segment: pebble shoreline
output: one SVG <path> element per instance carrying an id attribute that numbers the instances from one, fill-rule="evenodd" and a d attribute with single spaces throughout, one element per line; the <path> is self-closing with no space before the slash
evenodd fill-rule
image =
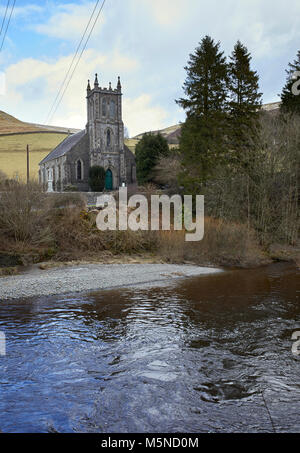
<path id="1" fill-rule="evenodd" d="M 22 275 L 5 277 L 0 277 L 0 303 L 5 300 L 25 298 L 40 296 L 46 296 L 102 290 L 128 286 L 166 283 L 180 278 L 214 274 L 222 272 L 220 269 L 208 268 L 189 265 L 155 264 L 87 264 L 77 266 L 52 269 L 38 272 L 26 273 Z"/>

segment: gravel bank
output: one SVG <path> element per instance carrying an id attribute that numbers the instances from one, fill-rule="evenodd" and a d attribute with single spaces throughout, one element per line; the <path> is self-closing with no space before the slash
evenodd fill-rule
<path id="1" fill-rule="evenodd" d="M 35 269 L 34 271 L 21 275 L 0 278 L 0 301 L 14 299 L 46 295 L 55 295 L 79 292 L 84 292 L 153 283 L 166 282 L 185 277 L 190 277 L 221 272 L 222 270 L 188 265 L 150 264 L 89 264 L 80 266 L 59 268 L 44 271 Z"/>

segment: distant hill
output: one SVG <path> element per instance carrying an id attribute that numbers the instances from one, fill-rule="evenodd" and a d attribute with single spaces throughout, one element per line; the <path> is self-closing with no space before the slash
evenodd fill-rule
<path id="1" fill-rule="evenodd" d="M 145 132 L 138 135 L 128 140 L 129 147 L 137 144 L 142 138 L 146 133 L 160 134 L 167 139 L 169 145 L 179 145 L 179 142 L 181 134 L 181 124 L 176 124 L 178 125 L 171 126 L 164 129 Z M 271 103 L 265 104 L 261 107 L 265 111 L 272 114 L 276 114 L 279 110 L 281 102 L 275 102 Z"/>
<path id="2" fill-rule="evenodd" d="M 137 140 L 137 141 L 141 140 L 143 136 L 147 133 L 152 132 L 150 133 L 156 134 L 160 133 L 163 137 L 167 139 L 168 143 L 171 145 L 178 145 L 181 133 L 181 126 L 182 125 L 178 124 L 177 125 L 171 126 L 164 129 L 146 132 L 138 135 L 134 137 L 130 140 Z"/>
<path id="3" fill-rule="evenodd" d="M 25 123 L 6 113 L 2 111 L 0 111 L 0 135 L 5 134 L 16 133 L 29 132 L 38 131 L 38 128 L 31 125 L 27 123 Z"/>
<path id="4" fill-rule="evenodd" d="M 78 129 L 60 127 L 44 125 L 37 124 L 33 124 L 21 121 L 13 116 L 6 113 L 7 112 L 0 111 L 0 135 L 14 134 L 31 133 L 47 132 L 60 133 L 64 133 L 66 134 L 71 133 L 75 133 L 79 131 Z"/>

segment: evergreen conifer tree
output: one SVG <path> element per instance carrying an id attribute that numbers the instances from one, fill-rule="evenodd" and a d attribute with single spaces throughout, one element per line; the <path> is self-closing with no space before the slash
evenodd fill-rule
<path id="1" fill-rule="evenodd" d="M 186 97 L 175 101 L 186 110 L 187 117 L 182 129 L 180 147 L 184 172 L 184 177 L 182 181 L 186 188 L 190 185 L 190 189 L 196 189 L 195 184 L 203 184 L 209 179 L 217 160 L 221 161 L 224 150 L 224 140 L 226 120 L 227 96 L 227 67 L 226 58 L 220 48 L 220 43 L 215 43 L 211 37 L 205 36 L 190 58 L 186 67 L 187 77 L 183 87 Z"/>
<path id="2" fill-rule="evenodd" d="M 300 72 L 300 51 L 298 51 L 297 56 L 293 63 L 289 63 L 289 67 L 286 71 L 287 75 L 287 80 L 282 92 L 281 97 L 282 104 L 281 107 L 281 112 L 286 113 L 296 114 L 300 115 L 300 91 L 299 93 L 300 87 L 300 76 L 295 73 Z"/>
<path id="3" fill-rule="evenodd" d="M 259 114 L 262 102 L 262 95 L 259 91 L 259 77 L 256 71 L 251 68 L 251 56 L 246 47 L 239 41 L 235 45 L 228 67 L 228 80 L 229 98 L 228 103 L 229 117 L 228 145 L 231 152 L 230 155 L 236 159 L 240 160 L 255 138 L 259 121 Z"/>
<path id="4" fill-rule="evenodd" d="M 160 157 L 168 155 L 169 151 L 168 143 L 166 139 L 159 133 L 157 134 L 149 133 L 144 135 L 140 142 L 136 145 L 135 152 L 136 161 L 137 169 L 137 177 L 140 184 L 151 182 L 152 178 L 152 171 L 157 163 Z"/>

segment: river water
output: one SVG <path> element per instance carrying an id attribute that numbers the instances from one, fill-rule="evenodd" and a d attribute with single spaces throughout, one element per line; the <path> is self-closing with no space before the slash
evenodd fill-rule
<path id="1" fill-rule="evenodd" d="M 279 264 L 255 270 L 236 270 L 214 275 L 183 280 L 161 288 L 140 287 L 75 296 L 47 297 L 0 303 L 0 330 L 6 333 L 6 357 L 0 357 L 0 430 L 4 432 L 161 432 L 169 433 L 184 432 L 196 433 L 217 432 L 300 432 L 300 359 L 292 354 L 292 333 L 300 328 L 300 271 L 288 264 Z"/>

